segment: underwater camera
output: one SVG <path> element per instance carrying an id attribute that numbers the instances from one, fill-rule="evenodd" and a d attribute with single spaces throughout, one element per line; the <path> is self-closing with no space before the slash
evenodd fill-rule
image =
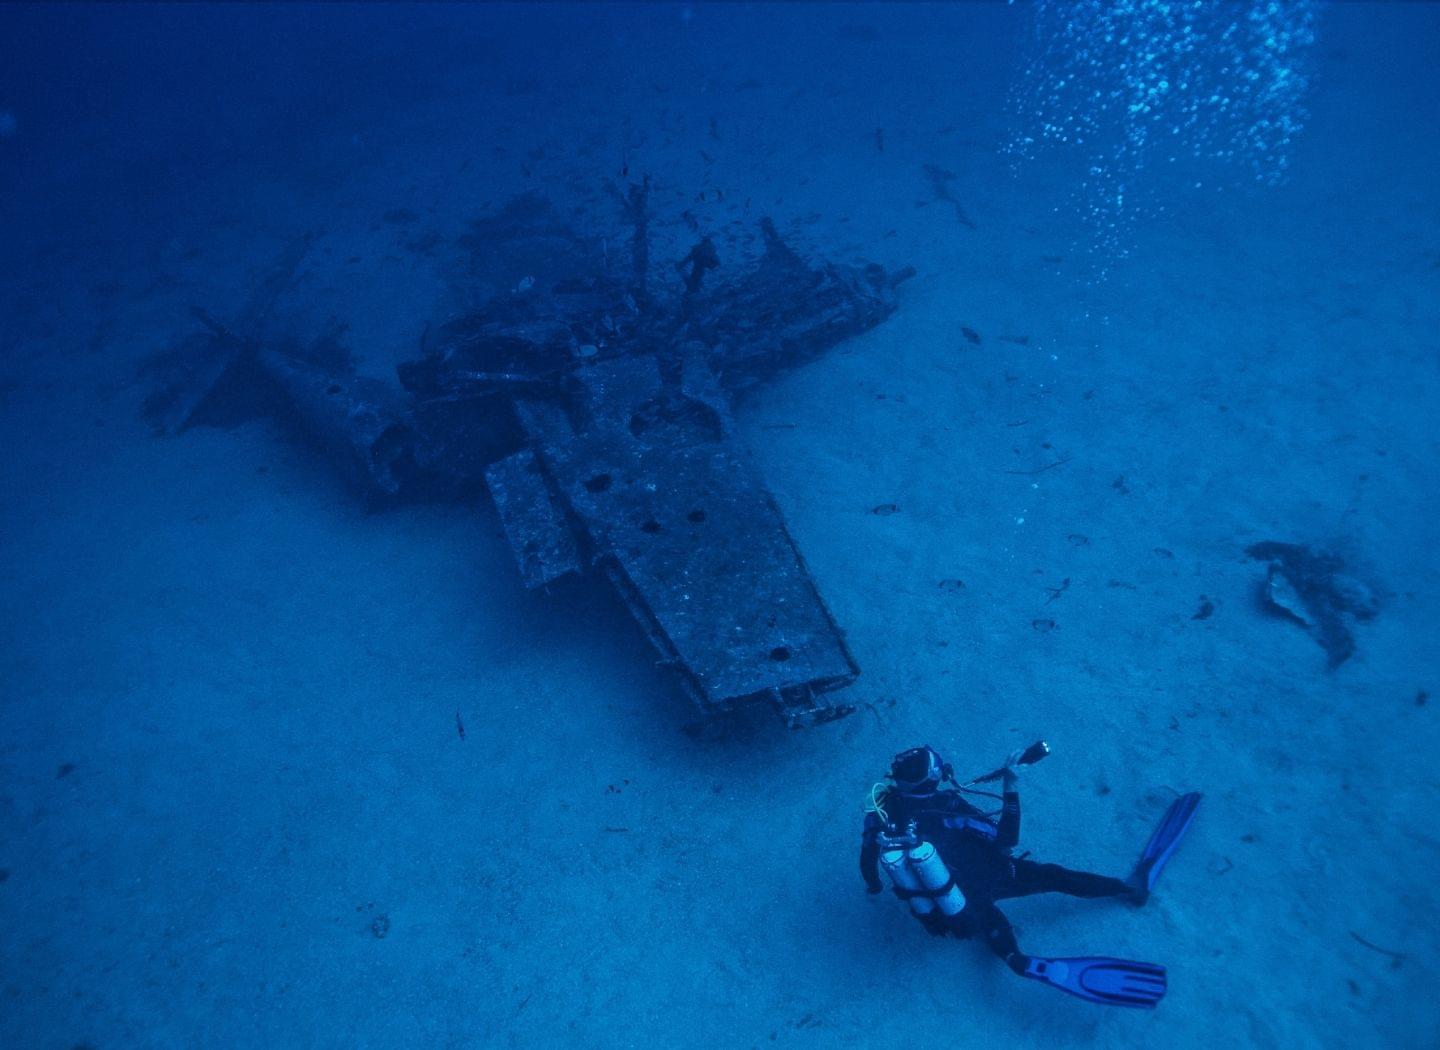
<path id="1" fill-rule="evenodd" d="M 1040 740 L 1027 747 L 1017 761 L 1018 765 L 1032 765 L 1042 760 L 1050 754 L 1050 747 L 1046 741 Z M 1004 766 L 968 782 L 970 785 L 974 785 L 992 782 L 1003 777 L 1004 773 Z"/>

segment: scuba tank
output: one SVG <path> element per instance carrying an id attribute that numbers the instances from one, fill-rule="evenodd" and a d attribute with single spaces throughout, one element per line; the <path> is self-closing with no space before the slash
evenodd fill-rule
<path id="1" fill-rule="evenodd" d="M 914 822 L 910 822 L 904 833 L 898 833 L 892 824 L 876 839 L 880 848 L 880 862 L 891 881 L 896 895 L 908 902 L 916 917 L 928 916 L 938 909 L 947 919 L 959 915 L 967 901 L 932 843 L 918 839 Z"/>
<path id="2" fill-rule="evenodd" d="M 912 911 L 917 917 L 928 915 L 935 909 L 935 902 L 923 893 L 918 877 L 909 868 L 907 862 L 907 850 L 903 848 L 884 848 L 880 854 L 879 861 L 891 882 L 896 895 L 908 901 Z"/>
<path id="3" fill-rule="evenodd" d="M 934 846 L 930 843 L 923 841 L 906 853 L 907 865 L 920 884 L 925 894 L 945 916 L 952 918 L 958 915 L 965 908 L 966 900 Z"/>

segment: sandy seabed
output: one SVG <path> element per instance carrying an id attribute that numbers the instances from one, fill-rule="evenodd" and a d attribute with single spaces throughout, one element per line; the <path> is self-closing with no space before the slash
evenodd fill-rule
<path id="1" fill-rule="evenodd" d="M 1435 1047 L 1437 724 L 1437 335 L 1440 310 L 1436 8 L 1364 6 L 1326 13 L 1315 91 L 1288 185 L 1184 195 L 1134 229 L 1134 250 L 1098 282 L 1062 169 L 1000 156 L 1023 9 L 731 8 L 608 10 L 341 11 L 356 23 L 306 99 L 252 86 L 188 94 L 155 73 L 98 115 L 0 138 L 7 237 L 0 358 L 0 1044 L 7 1046 L 798 1046 Z M 367 514 L 318 456 L 264 422 L 158 440 L 141 421 L 139 363 L 190 331 L 189 306 L 233 313 L 297 235 L 316 240 L 282 315 L 299 330 L 339 316 L 364 370 L 379 375 L 414 353 L 420 332 L 473 302 L 456 239 L 512 194 L 534 189 L 612 222 L 622 171 L 656 180 L 658 260 L 678 258 L 692 241 L 687 211 L 733 255 L 762 215 L 820 254 L 917 267 L 890 321 L 743 402 L 738 420 L 863 671 L 847 721 L 794 734 L 761 717 L 719 740 L 683 734 L 692 714 L 612 595 L 590 582 L 524 592 L 490 506 L 419 506 Z M 1155 1013 L 1101 1010 L 1016 979 L 977 945 L 931 940 L 892 898 L 865 896 L 855 866 L 862 797 L 897 749 L 927 741 L 975 772 L 1042 735 L 1056 754 L 1026 777 L 1024 846 L 1040 859 L 1122 873 L 1176 791 L 1205 791 L 1202 815 L 1147 908 L 1040 897 L 1006 907 L 1030 952 L 1153 959 L 1169 966 L 1171 993 Z M 1248 545 L 1270 539 L 1337 549 L 1384 597 L 1353 658 L 1332 673 L 1312 637 L 1261 609 Z M 945 167 L 974 230 L 934 197 L 925 165 Z M 139 14 L 80 12 L 103 28 Z M 206 106 L 252 106 L 226 123 Z M 161 29 L 194 15 L 148 12 Z"/>

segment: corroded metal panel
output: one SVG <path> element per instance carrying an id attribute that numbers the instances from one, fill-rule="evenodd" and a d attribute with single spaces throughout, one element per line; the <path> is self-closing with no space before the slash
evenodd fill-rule
<path id="1" fill-rule="evenodd" d="M 485 473 L 486 481 L 499 514 L 503 528 L 527 588 L 540 587 L 581 568 L 575 536 L 565 519 L 565 512 L 553 497 L 534 453 L 527 449 L 491 464 Z"/>
<path id="2" fill-rule="evenodd" d="M 784 520 L 742 445 L 734 437 L 719 385 L 701 357 L 689 356 L 679 383 L 666 383 L 654 358 L 618 358 L 580 370 L 568 406 L 545 400 L 521 402 L 519 414 L 544 463 L 608 573 L 661 654 L 672 662 L 701 706 L 712 712 L 762 698 L 819 718 L 845 711 L 817 703 L 816 695 L 853 681 L 858 671 L 785 526 Z"/>

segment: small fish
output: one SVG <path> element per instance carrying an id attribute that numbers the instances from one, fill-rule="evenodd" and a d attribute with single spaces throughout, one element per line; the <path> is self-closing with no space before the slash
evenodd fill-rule
<path id="1" fill-rule="evenodd" d="M 458 736 L 463 741 L 466 736 L 466 730 L 460 713 L 457 709 L 455 713 L 455 722 Z"/>

